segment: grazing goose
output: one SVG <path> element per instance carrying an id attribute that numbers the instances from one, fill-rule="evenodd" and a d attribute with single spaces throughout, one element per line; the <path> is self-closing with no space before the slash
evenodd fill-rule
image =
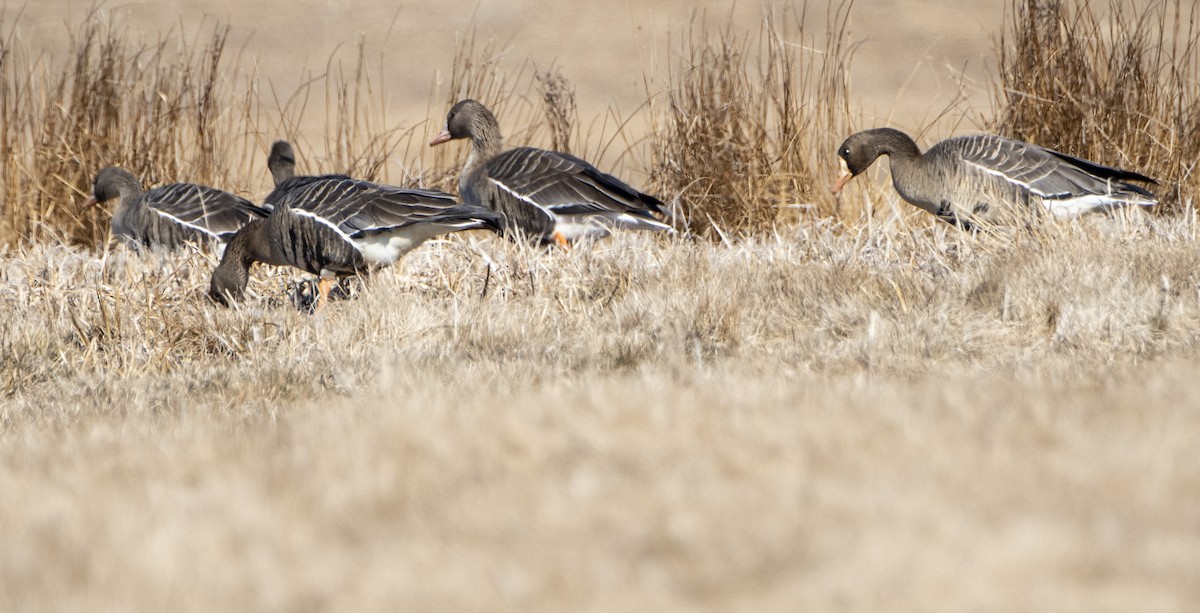
<path id="1" fill-rule="evenodd" d="M 519 232 L 542 243 L 553 241 L 563 246 L 583 236 L 606 237 L 612 228 L 672 230 L 654 215 L 670 218 L 670 214 L 655 197 L 642 193 L 585 161 L 568 154 L 527 147 L 502 152 L 502 138 L 497 120 L 487 108 L 473 100 L 463 100 L 454 105 L 448 114 L 445 129 L 430 142 L 431 147 L 453 139 L 470 138 L 472 148 L 459 180 L 459 195 L 465 203 L 480 205 L 498 212 L 504 220 L 505 234 L 511 236 Z"/>
<path id="2" fill-rule="evenodd" d="M 903 199 L 950 223 L 966 228 L 1015 220 L 1014 213 L 1045 211 L 1057 218 L 1073 217 L 1092 211 L 1109 210 L 1130 205 L 1153 206 L 1158 202 L 1150 192 L 1127 181 L 1154 183 L 1153 179 L 1137 173 L 1104 166 L 1031 144 L 991 135 L 964 136 L 944 140 L 922 154 L 909 136 L 895 129 L 881 128 L 860 132 L 849 137 L 838 150 L 842 171 L 833 189 L 836 195 L 849 180 L 863 172 L 881 155 L 889 155 L 894 187 Z"/>
<path id="3" fill-rule="evenodd" d="M 317 309 L 326 303 L 334 278 L 390 264 L 428 239 L 446 233 L 483 228 L 500 231 L 500 219 L 495 213 L 477 206 L 461 205 L 448 195 L 440 192 L 400 188 L 332 175 L 319 177 L 293 177 L 286 180 L 269 216 L 246 226 L 231 239 L 210 283 L 210 296 L 222 304 L 241 300 L 248 281 L 249 269 L 256 261 L 278 266 L 289 265 L 319 276 Z"/>
<path id="4" fill-rule="evenodd" d="M 241 228 L 251 221 L 265 217 L 269 211 L 233 194 L 205 186 L 187 183 L 175 183 L 144 191 L 142 185 L 132 173 L 116 167 L 108 167 L 101 170 L 95 177 L 92 196 L 85 202 L 85 207 L 116 198 L 120 199 L 112 220 L 112 233 L 131 246 L 174 249 L 186 242 L 203 242 L 209 238 L 225 243 Z"/>

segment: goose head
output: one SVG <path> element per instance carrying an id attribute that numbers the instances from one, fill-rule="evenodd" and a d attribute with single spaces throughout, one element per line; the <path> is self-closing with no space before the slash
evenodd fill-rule
<path id="1" fill-rule="evenodd" d="M 142 193 L 142 185 L 132 173 L 123 169 L 111 166 L 103 169 L 97 174 L 94 180 L 92 194 L 85 203 L 85 207 L 106 202 L 114 198 L 123 197 Z"/>
<path id="2" fill-rule="evenodd" d="M 832 190 L 834 194 L 840 193 L 846 183 L 869 168 L 881 155 L 895 156 L 899 155 L 915 157 L 920 153 L 914 141 L 901 131 L 890 128 L 879 128 L 859 132 L 850 136 L 839 147 L 837 152 L 841 171 Z"/>
<path id="3" fill-rule="evenodd" d="M 429 142 L 431 146 L 440 144 L 452 140 L 466 138 L 474 140 L 484 140 L 499 139 L 499 126 L 495 116 L 482 104 L 472 99 L 465 99 L 455 104 L 449 111 L 444 130 Z"/>

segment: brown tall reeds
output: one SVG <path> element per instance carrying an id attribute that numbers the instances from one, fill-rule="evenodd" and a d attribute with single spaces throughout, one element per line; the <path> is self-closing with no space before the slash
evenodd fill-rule
<path id="1" fill-rule="evenodd" d="M 15 20 L 0 33 L 0 165 L 4 169 L 0 195 L 0 246 L 52 240 L 97 246 L 106 238 L 109 213 L 82 207 L 96 172 L 105 165 L 120 165 L 138 175 L 147 187 L 178 181 L 205 183 L 256 197 L 265 180 L 265 146 L 277 138 L 297 139 L 304 172 L 337 172 L 403 184 L 424 182 L 424 176 L 395 176 L 386 164 L 403 144 L 417 139 L 421 121 L 401 123 L 389 116 L 381 80 L 373 70 L 387 64 L 368 59 L 368 41 L 360 40 L 349 58 L 335 50 L 317 72 L 305 69 L 303 81 L 292 91 L 280 92 L 254 72 L 243 70 L 239 56 L 228 51 L 230 27 L 215 23 L 202 25 L 193 31 L 165 32 L 153 43 L 141 42 L 116 13 L 93 10 L 67 30 L 66 54 L 37 56 L 18 35 Z M 303 140 L 301 124 L 322 124 L 321 140 Z"/>
<path id="2" fill-rule="evenodd" d="M 229 52 L 229 28 L 218 23 L 161 35 L 156 42 L 143 43 L 115 17 L 95 11 L 71 28 L 67 52 L 57 55 L 32 54 L 10 20 L 0 30 L 0 245 L 55 239 L 94 245 L 106 235 L 107 214 L 81 208 L 97 168 L 118 163 L 139 175 L 148 186 L 173 181 L 194 181 L 249 192 L 262 184 L 264 145 L 279 137 L 296 138 L 308 172 L 331 171 L 404 184 L 417 183 L 453 191 L 462 148 L 426 148 L 451 104 L 467 96 L 482 101 L 498 115 L 509 144 L 543 146 L 575 153 L 671 202 L 686 228 L 703 236 L 759 234 L 806 215 L 855 222 L 862 211 L 828 196 L 836 146 L 852 129 L 848 68 L 852 53 L 848 23 L 853 3 L 846 1 L 816 20 L 803 9 L 766 10 L 756 33 L 698 13 L 670 45 L 675 52 L 663 76 L 648 71 L 646 104 L 631 111 L 612 109 L 603 117 L 579 117 L 570 75 L 510 57 L 505 42 L 464 32 L 445 78 L 434 76 L 427 117 L 398 121 L 387 112 L 382 59 L 373 67 L 365 39 L 348 60 L 336 54 L 292 91 L 264 93 L 258 75 L 240 70 L 240 58 Z M 1011 0 L 1011 15 L 998 42 L 999 81 L 995 89 L 995 131 L 1109 164 L 1129 167 L 1157 177 L 1164 210 L 1179 210 L 1200 184 L 1191 161 L 1200 158 L 1200 37 L 1194 10 L 1178 1 L 1133 10 L 1115 2 L 1103 11 L 1073 0 Z M 300 124 L 311 114 L 324 115 L 321 137 L 303 139 Z"/>
<path id="3" fill-rule="evenodd" d="M 560 71 L 552 69 L 537 72 L 535 76 L 539 92 L 542 98 L 545 122 L 550 134 L 551 147 L 555 150 L 570 153 L 572 146 L 571 142 L 574 135 L 578 118 L 574 89 Z"/>
<path id="4" fill-rule="evenodd" d="M 763 231 L 806 210 L 823 215 L 835 213 L 834 202 L 826 196 L 827 175 L 834 172 L 833 152 L 849 121 L 848 77 L 845 70 L 850 54 L 847 22 L 851 3 L 845 3 L 828 14 L 822 45 L 808 32 L 803 11 L 766 11 L 758 34 L 751 36 L 732 30 L 732 19 L 714 29 L 703 14 L 694 16 L 679 45 L 678 59 L 670 68 L 667 90 L 661 101 L 651 101 L 654 121 L 652 179 L 664 194 L 678 195 L 679 210 L 691 230 L 706 235 Z"/>
<path id="5" fill-rule="evenodd" d="M 1157 177 L 1161 185 L 1155 190 L 1162 201 L 1161 212 L 1177 211 L 1189 204 L 1200 182 L 1194 167 L 1200 151 L 1200 49 L 1197 6 L 1177 0 L 1146 4 L 1137 9 L 1116 0 L 1099 7 L 1089 2 L 1058 0 L 1011 0 L 1007 24 L 998 41 L 999 80 L 995 90 L 995 129 L 1000 133 L 1108 164 L 1126 167 Z"/>
<path id="6" fill-rule="evenodd" d="M 387 161 L 396 148 L 398 139 L 413 132 L 414 126 L 406 126 L 390 122 L 387 113 L 384 94 L 381 88 L 382 74 L 378 79 L 371 77 L 370 64 L 367 58 L 367 41 L 361 38 L 357 45 L 354 61 L 347 64 L 332 56 L 328 60 L 323 78 L 325 103 L 325 151 L 330 167 L 341 173 L 368 180 L 384 180 Z M 379 67 L 386 65 L 381 59 Z"/>
<path id="7" fill-rule="evenodd" d="M 95 244 L 107 232 L 101 211 L 82 209 L 94 173 L 103 165 L 118 164 L 141 176 L 148 184 L 182 180 L 224 185 L 238 161 L 229 143 L 245 134 L 244 117 L 250 113 L 255 100 L 233 90 L 228 79 L 227 27 L 216 23 L 193 32 L 164 34 L 156 43 L 138 43 L 125 28 L 94 11 L 70 31 L 69 53 L 60 57 L 30 54 L 13 25 L 0 35 L 0 119 L 0 164 L 5 179 L 0 204 L 0 245 L 55 238 L 75 243 Z"/>

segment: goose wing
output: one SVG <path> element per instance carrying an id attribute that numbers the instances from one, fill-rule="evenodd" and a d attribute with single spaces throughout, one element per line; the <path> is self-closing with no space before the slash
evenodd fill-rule
<path id="1" fill-rule="evenodd" d="M 279 201 L 328 221 L 349 236 L 386 232 L 400 227 L 444 218 L 448 214 L 461 213 L 462 207 L 453 196 L 439 191 L 403 188 L 339 176 L 309 177 L 307 181 L 298 181 L 296 177 L 280 187 L 288 187 Z M 468 213 L 476 212 L 488 219 L 494 218 L 494 213 L 475 207 L 469 207 Z"/>
<path id="2" fill-rule="evenodd" d="M 351 180 L 349 176 L 337 174 L 314 176 L 295 176 L 289 177 L 277 183 L 275 187 L 264 200 L 264 206 L 271 209 L 293 192 L 304 194 L 304 200 L 319 201 L 327 197 L 320 193 L 329 185 L 333 185 L 342 180 Z M 294 197 L 292 206 L 296 206 Z"/>
<path id="3" fill-rule="evenodd" d="M 558 216 L 565 215 L 628 214 L 653 219 L 654 214 L 669 216 L 661 201 L 649 195 L 640 192 L 614 177 L 602 172 L 587 162 L 568 154 L 527 147 L 514 149 L 499 155 L 488 162 L 486 168 L 488 177 L 512 197 L 525 201 Z"/>
<path id="4" fill-rule="evenodd" d="M 145 195 L 145 204 L 154 212 L 179 225 L 194 229 L 222 240 L 227 240 L 250 221 L 266 217 L 270 211 L 237 195 L 210 187 L 188 183 L 174 183 L 150 190 Z"/>
<path id="5" fill-rule="evenodd" d="M 987 135 L 981 135 L 948 140 L 943 143 L 953 143 L 961 160 L 969 166 L 1001 178 L 1046 200 L 1066 200 L 1089 196 L 1109 196 L 1119 199 L 1127 198 L 1139 200 L 1154 197 L 1149 191 L 1126 182 L 1132 180 L 1153 183 L 1152 179 L 1143 175 L 1094 163 L 1024 142 Z"/>

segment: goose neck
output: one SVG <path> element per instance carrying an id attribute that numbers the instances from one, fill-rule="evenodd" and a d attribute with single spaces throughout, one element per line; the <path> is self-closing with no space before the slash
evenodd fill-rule
<path id="1" fill-rule="evenodd" d="M 236 233 L 234 239 L 230 241 L 230 247 L 236 240 L 238 244 L 236 252 L 242 264 L 248 268 L 254 261 L 264 261 L 269 257 L 270 245 L 266 235 L 267 218 L 255 220 L 244 226 L 243 230 Z"/>
<path id="2" fill-rule="evenodd" d="M 250 268 L 256 261 L 268 261 L 270 248 L 265 235 L 266 219 L 256 219 L 245 226 L 228 242 L 221 260 L 213 274 L 209 294 L 221 301 L 226 293 L 240 300 L 248 281 Z"/>
<path id="3" fill-rule="evenodd" d="M 493 117 L 480 117 L 472 126 L 470 137 L 471 143 L 471 151 L 466 162 L 464 172 L 468 173 L 497 155 L 503 148 L 503 139 L 499 127 Z"/>
<path id="4" fill-rule="evenodd" d="M 919 148 L 913 139 L 906 134 L 898 130 L 887 128 L 878 130 L 877 143 L 877 150 L 880 155 L 888 155 L 894 164 L 898 162 L 909 163 L 920 158 L 921 154 Z"/>

